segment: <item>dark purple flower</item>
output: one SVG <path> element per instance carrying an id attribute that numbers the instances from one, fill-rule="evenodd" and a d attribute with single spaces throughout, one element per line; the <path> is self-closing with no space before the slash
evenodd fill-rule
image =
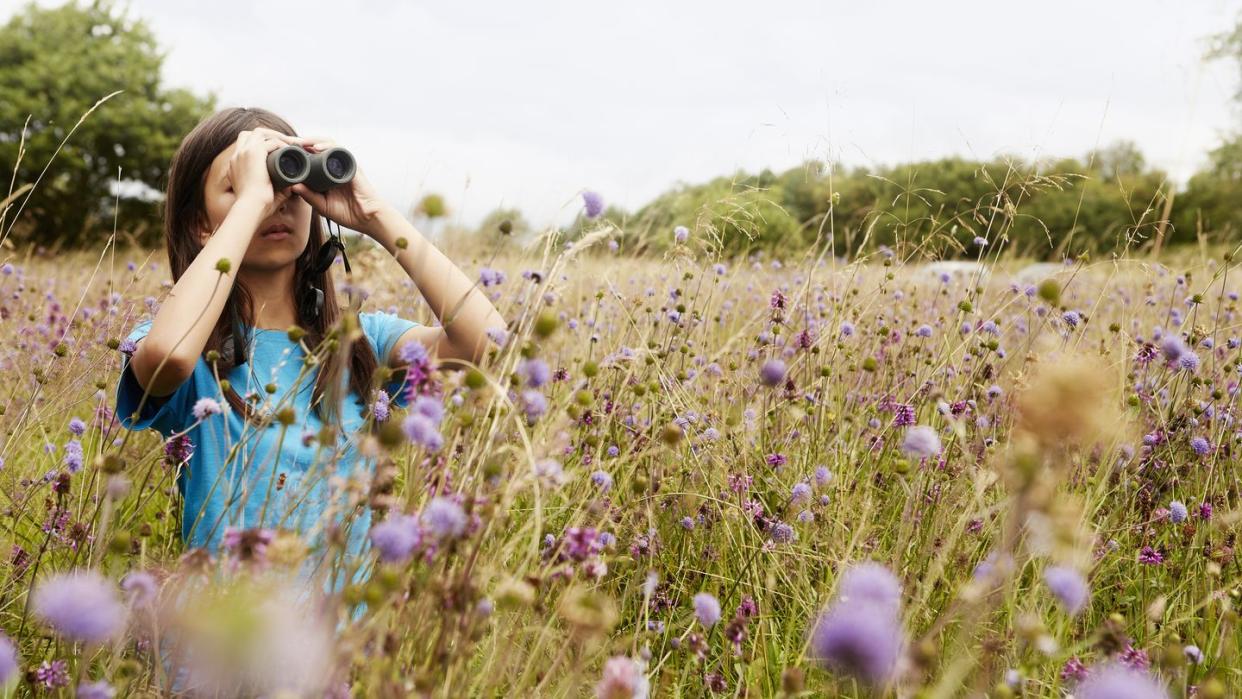
<path id="1" fill-rule="evenodd" d="M 44 661 L 35 672 L 35 678 L 38 683 L 49 689 L 53 689 L 63 687 L 68 685 L 70 680 L 66 661 L 62 660 L 57 660 L 50 662 Z"/>
<path id="2" fill-rule="evenodd" d="M 1158 565 L 1162 563 L 1164 559 L 1163 555 L 1156 549 L 1150 546 L 1144 546 L 1139 553 L 1138 558 L 1139 562 L 1148 565 Z"/>

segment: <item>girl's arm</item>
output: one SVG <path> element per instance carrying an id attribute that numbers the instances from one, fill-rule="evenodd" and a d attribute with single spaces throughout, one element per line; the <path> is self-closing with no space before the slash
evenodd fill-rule
<path id="1" fill-rule="evenodd" d="M 274 192 L 266 168 L 266 153 L 286 144 L 281 139 L 269 134 L 245 131 L 239 135 L 229 162 L 229 176 L 236 198 L 217 230 L 206 239 L 201 250 L 174 286 L 153 319 L 149 334 L 138 344 L 130 361 L 136 378 L 145 391 L 154 396 L 170 396 L 192 373 L 230 294 L 237 271 L 258 227 L 290 194 Z M 229 270 L 222 274 L 216 267 L 221 259 L 229 260 Z"/>
<path id="2" fill-rule="evenodd" d="M 394 345 L 394 357 L 389 358 L 389 365 L 395 368 L 401 364 L 395 358 L 398 348 L 407 341 L 418 340 L 435 352 L 439 359 L 458 359 L 478 364 L 483 359 L 488 343 L 487 330 L 506 328 L 505 320 L 481 289 L 395 209 L 387 206 L 378 212 L 364 233 L 373 238 L 394 256 L 429 304 L 442 327 L 421 327 L 409 329 Z M 407 246 L 403 249 L 397 247 L 397 240 L 404 238 Z"/>
<path id="3" fill-rule="evenodd" d="M 374 239 L 394 256 L 427 301 L 442 327 L 414 327 L 399 338 L 390 357 L 380 359 L 393 368 L 401 368 L 397 348 L 411 340 L 418 340 L 441 359 L 457 359 L 478 364 L 485 354 L 488 340 L 487 330 L 506 328 L 505 321 L 484 293 L 447 257 L 433 245 L 393 207 L 382 200 L 361 169 L 357 166 L 352 181 L 322 193 L 311 190 L 302 182 L 289 189 L 311 204 L 316 211 L 341 225 L 360 232 Z M 291 137 L 296 142 L 313 151 L 323 151 L 336 145 L 331 139 L 319 137 Z M 404 249 L 396 247 L 399 239 L 407 241 Z"/>

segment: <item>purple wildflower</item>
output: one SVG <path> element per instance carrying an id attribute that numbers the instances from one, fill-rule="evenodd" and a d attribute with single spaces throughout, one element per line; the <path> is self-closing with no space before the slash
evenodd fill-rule
<path id="1" fill-rule="evenodd" d="M 111 583 L 93 569 L 68 573 L 57 574 L 43 581 L 34 591 L 33 604 L 34 612 L 64 638 L 87 643 L 101 643 L 116 637 L 125 629 L 126 609 L 119 601 Z"/>
<path id="2" fill-rule="evenodd" d="M 66 661 L 62 659 L 49 662 L 45 660 L 35 672 L 35 678 L 38 683 L 49 689 L 53 689 L 63 687 L 69 684 L 70 680 Z"/>
<path id="3" fill-rule="evenodd" d="M 425 507 L 421 516 L 422 525 L 438 539 L 451 539 L 460 537 L 464 534 L 467 523 L 467 517 L 459 504 L 446 497 L 434 497 Z"/>
<path id="4" fill-rule="evenodd" d="M 1062 605 L 1068 614 L 1075 617 L 1083 610 L 1088 602 L 1090 594 L 1090 589 L 1087 582 L 1079 572 L 1070 568 L 1058 566 L 1047 567 L 1044 573 L 1044 580 L 1049 589 Z"/>
<path id="5" fill-rule="evenodd" d="M 377 422 L 384 422 L 389 418 L 390 414 L 389 406 L 390 404 L 390 397 L 386 391 L 379 390 L 372 406 L 372 412 Z"/>
<path id="6" fill-rule="evenodd" d="M 676 243 L 684 243 L 688 240 L 689 234 L 689 230 L 684 226 L 675 226 L 673 233 L 674 239 Z"/>
<path id="7" fill-rule="evenodd" d="M 78 685 L 75 695 L 75 699 L 113 699 L 116 695 L 115 689 L 105 680 L 99 680 L 94 682 L 86 682 Z"/>
<path id="8" fill-rule="evenodd" d="M 506 275 L 501 271 L 486 267 L 480 270 L 479 276 L 480 284 L 484 287 L 488 287 L 502 284 L 506 279 Z"/>
<path id="9" fill-rule="evenodd" d="M 209 397 L 199 398 L 192 408 L 193 417 L 197 420 L 202 420 L 211 415 L 222 414 L 222 409 L 221 404 Z"/>
<path id="10" fill-rule="evenodd" d="M 1189 515 L 1186 505 L 1178 500 L 1173 500 L 1169 506 L 1169 516 L 1172 522 L 1177 523 L 1181 523 L 1186 521 Z"/>
<path id="11" fill-rule="evenodd" d="M 1190 446 L 1198 455 L 1203 456 L 1208 454 L 1211 450 L 1211 444 L 1207 439 L 1201 436 L 1195 436 L 1190 441 Z"/>
<path id="12" fill-rule="evenodd" d="M 121 589 L 130 594 L 133 604 L 140 607 L 150 605 L 157 598 L 159 585 L 155 578 L 151 573 L 144 571 L 132 571 L 123 578 L 121 584 Z"/>
<path id="13" fill-rule="evenodd" d="M 69 431 L 75 436 L 79 437 L 83 435 L 86 429 L 86 423 L 77 417 L 73 417 L 70 421 L 69 426 Z"/>
<path id="14" fill-rule="evenodd" d="M 1081 699 L 1168 699 L 1169 695 L 1166 689 L 1145 671 L 1136 670 L 1117 663 L 1113 663 L 1104 667 L 1093 668 L 1078 686 L 1075 695 Z"/>
<path id="15" fill-rule="evenodd" d="M 611 658 L 605 663 L 601 679 L 595 689 L 597 699 L 646 699 L 649 691 L 649 682 L 645 675 L 641 666 L 633 660 L 624 656 L 617 656 Z"/>
<path id="16" fill-rule="evenodd" d="M 443 445 L 443 437 L 436 426 L 427 416 L 420 414 L 410 414 L 403 420 L 402 427 L 405 434 L 410 441 L 423 447 L 433 452 L 439 450 Z"/>
<path id="17" fill-rule="evenodd" d="M 783 361 L 775 358 L 764 363 L 760 370 L 760 378 L 762 383 L 768 386 L 775 386 L 781 383 L 785 376 L 786 370 L 786 366 Z"/>
<path id="18" fill-rule="evenodd" d="M 589 220 L 596 218 L 602 214 L 604 210 L 604 202 L 602 197 L 599 193 L 589 190 L 582 192 L 586 216 Z"/>
<path id="19" fill-rule="evenodd" d="M 1189 373 L 1195 373 L 1199 370 L 1200 362 L 1199 357 L 1193 352 L 1188 351 L 1179 356 L 1177 363 L 1180 369 Z"/>
<path id="20" fill-rule="evenodd" d="M 542 386 L 552 379 L 552 373 L 550 367 L 541 359 L 537 358 L 534 358 L 523 361 L 517 368 L 517 373 L 524 378 L 528 386 L 535 388 Z"/>
<path id="21" fill-rule="evenodd" d="M 416 517 L 400 513 L 392 513 L 381 522 L 373 527 L 370 532 L 370 539 L 380 560 L 391 563 L 401 563 L 409 559 L 421 542 L 421 534 Z"/>
<path id="22" fill-rule="evenodd" d="M 939 454 L 942 448 L 939 437 L 934 429 L 929 426 L 922 425 L 909 428 L 906 433 L 902 445 L 902 450 L 907 454 L 924 458 L 930 458 Z"/>
<path id="23" fill-rule="evenodd" d="M 1150 546 L 1144 546 L 1138 554 L 1138 562 L 1149 565 L 1158 565 L 1162 563 L 1164 559 L 1163 555 L 1156 549 Z"/>
<path id="24" fill-rule="evenodd" d="M 893 676 L 897 661 L 902 652 L 904 639 L 900 622 L 895 614 L 877 612 L 873 605 L 840 603 L 835 605 L 818 619 L 813 630 L 810 645 L 813 655 L 826 666 L 833 670 L 873 685 L 884 685 Z"/>
<path id="25" fill-rule="evenodd" d="M 700 592 L 693 597 L 693 605 L 696 617 L 701 625 L 709 629 L 719 622 L 721 615 L 721 607 L 719 601 L 711 594 L 704 592 Z"/>
<path id="26" fill-rule="evenodd" d="M 854 565 L 843 573 L 838 588 L 837 597 L 845 603 L 855 603 L 864 602 L 895 612 L 899 609 L 902 595 L 901 584 L 894 574 L 884 565 L 871 561 L 866 561 Z"/>
<path id="27" fill-rule="evenodd" d="M 82 443 L 76 439 L 71 439 L 65 446 L 65 450 L 63 462 L 69 473 L 76 473 L 82 468 L 84 457 Z"/>
<path id="28" fill-rule="evenodd" d="M 9 638 L 0 632 L 0 687 L 4 687 L 12 677 L 16 675 L 19 668 L 19 665 L 15 647 Z"/>

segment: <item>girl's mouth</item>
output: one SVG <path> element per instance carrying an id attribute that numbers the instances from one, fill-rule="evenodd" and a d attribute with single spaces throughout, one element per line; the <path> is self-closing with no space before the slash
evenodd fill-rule
<path id="1" fill-rule="evenodd" d="M 272 240 L 281 240 L 287 238 L 291 235 L 291 231 L 289 227 L 283 224 L 276 224 L 269 227 L 262 232 L 261 237 Z"/>

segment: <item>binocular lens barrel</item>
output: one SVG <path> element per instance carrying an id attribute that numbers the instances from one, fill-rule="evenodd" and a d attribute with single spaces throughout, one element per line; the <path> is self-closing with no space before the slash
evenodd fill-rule
<path id="1" fill-rule="evenodd" d="M 334 147 L 322 152 L 311 152 L 299 146 L 287 145 L 269 153 L 267 161 L 269 175 L 275 188 L 281 189 L 303 181 L 313 191 L 323 193 L 334 187 L 351 182 L 357 167 L 350 151 L 340 147 Z"/>

